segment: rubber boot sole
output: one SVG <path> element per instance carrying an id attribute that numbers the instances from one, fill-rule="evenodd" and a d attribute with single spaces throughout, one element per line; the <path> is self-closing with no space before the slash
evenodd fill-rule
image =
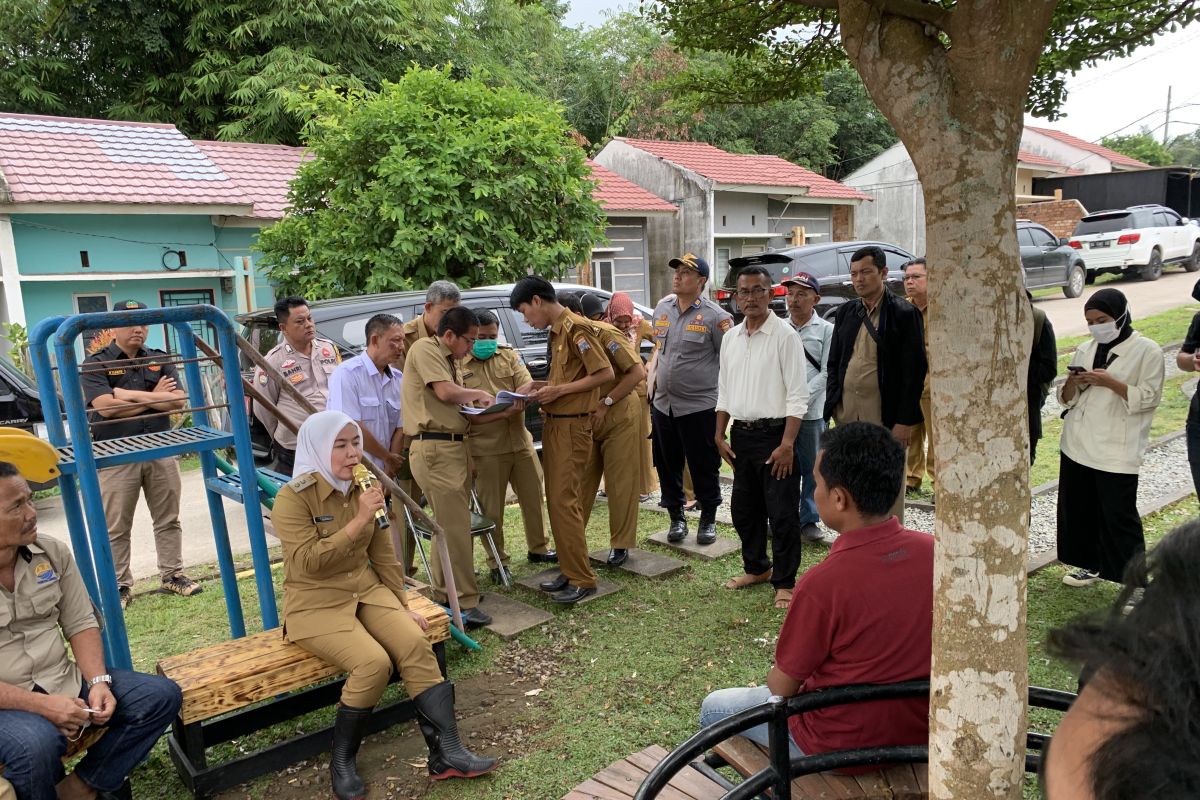
<path id="1" fill-rule="evenodd" d="M 450 769 L 437 774 L 430 774 L 431 780 L 443 780 L 451 778 L 462 778 L 467 779 L 479 777 L 488 774 L 496 769 L 498 763 L 485 770 L 473 771 L 465 773 L 455 768 Z"/>

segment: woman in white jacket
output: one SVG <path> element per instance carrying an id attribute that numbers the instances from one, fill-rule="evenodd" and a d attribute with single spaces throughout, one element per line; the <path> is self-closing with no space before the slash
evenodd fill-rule
<path id="1" fill-rule="evenodd" d="M 1141 520 L 1137 508 L 1138 472 L 1148 441 L 1154 411 L 1161 401 L 1164 373 L 1163 355 L 1159 345 L 1133 330 L 1127 298 L 1117 289 L 1101 289 L 1088 299 L 1083 309 L 1093 339 L 1078 348 L 1068 368 L 1070 373 L 1057 394 L 1066 410 L 1060 444 L 1061 454 L 1057 524 L 1058 560 L 1077 569 L 1062 580 L 1069 586 L 1087 586 L 1099 580 L 1121 581 L 1126 564 L 1145 549 Z"/>

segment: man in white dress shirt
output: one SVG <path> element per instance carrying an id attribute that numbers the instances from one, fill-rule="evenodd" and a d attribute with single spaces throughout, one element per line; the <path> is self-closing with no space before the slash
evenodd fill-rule
<path id="1" fill-rule="evenodd" d="M 802 340 L 789 323 L 772 314 L 769 306 L 773 289 L 771 275 L 764 267 L 750 266 L 738 273 L 736 298 L 745 320 L 724 336 L 721 348 L 715 439 L 719 453 L 735 469 L 731 502 L 733 522 L 741 540 L 744 574 L 725 583 L 726 588 L 737 589 L 769 581 L 775 588 L 775 607 L 785 609 L 790 602 L 801 555 L 799 504 L 801 483 L 794 444 L 807 410 L 809 396 Z M 772 544 L 770 558 L 765 547 L 769 533 Z M 725 439 L 732 420 L 731 440 Z"/>

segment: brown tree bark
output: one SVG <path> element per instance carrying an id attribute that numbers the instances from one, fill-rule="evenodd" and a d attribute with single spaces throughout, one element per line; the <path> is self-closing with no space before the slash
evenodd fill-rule
<path id="1" fill-rule="evenodd" d="M 1027 653 L 1025 629 L 1026 557 L 1030 507 L 1026 391 L 1026 372 L 1032 335 L 1030 310 L 1024 295 L 1015 225 L 1015 173 L 1026 95 L 1055 5 L 1054 0 L 963 0 L 951 11 L 909 0 L 839 0 L 840 27 L 845 47 L 877 106 L 888 117 L 912 157 L 925 193 L 930 307 L 929 338 L 933 421 L 936 437 L 936 540 L 930 746 L 930 797 L 941 799 L 1021 798 L 1026 727 Z"/>

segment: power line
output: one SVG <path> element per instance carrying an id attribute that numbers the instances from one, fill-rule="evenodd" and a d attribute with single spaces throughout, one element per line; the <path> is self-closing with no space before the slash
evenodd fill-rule
<path id="1" fill-rule="evenodd" d="M 1080 83 L 1068 88 L 1073 92 L 1101 81 L 1117 73 L 1182 46 L 1200 38 L 1200 32 L 1188 37 L 1135 60 L 1126 63 L 1106 72 L 1088 79 Z"/>

